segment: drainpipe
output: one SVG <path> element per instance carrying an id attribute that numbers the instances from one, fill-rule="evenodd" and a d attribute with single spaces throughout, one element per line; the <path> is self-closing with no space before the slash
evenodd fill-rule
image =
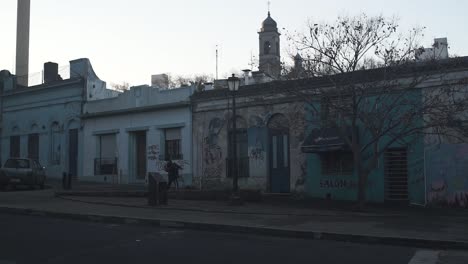
<path id="1" fill-rule="evenodd" d="M 424 192 L 425 198 L 424 207 L 426 207 L 428 202 L 427 197 L 427 179 L 426 162 L 426 152 L 427 148 L 425 146 L 424 148 L 423 164 L 424 168 Z"/>
<path id="2" fill-rule="evenodd" d="M 193 153 L 194 155 L 193 138 L 193 118 L 192 105 L 190 102 L 188 109 L 189 107 L 189 118 L 190 130 L 192 131 L 189 131 L 190 137 L 189 139 L 190 143 L 190 164 L 191 168 L 192 186 L 193 184 L 194 170 L 194 166 L 193 159 L 194 161 Z M 200 181 L 200 190 L 201 188 L 201 179 Z M 191 93 L 192 94 L 193 94 L 192 90 Z"/>

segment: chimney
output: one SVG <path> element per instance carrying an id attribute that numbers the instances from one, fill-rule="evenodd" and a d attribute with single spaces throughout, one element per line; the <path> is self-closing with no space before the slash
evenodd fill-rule
<path id="1" fill-rule="evenodd" d="M 152 75 L 151 78 L 151 86 L 156 87 L 160 89 L 168 89 L 169 87 L 169 78 L 167 74 L 158 74 L 156 75 Z"/>
<path id="2" fill-rule="evenodd" d="M 48 63 L 44 63 L 44 83 L 48 83 L 56 81 L 59 79 L 58 76 L 58 64 L 53 62 L 46 62 Z"/>
<path id="3" fill-rule="evenodd" d="M 249 85 L 249 75 L 251 71 L 250 69 L 246 69 L 242 70 L 244 73 L 244 85 Z"/>
<path id="4" fill-rule="evenodd" d="M 16 68 L 17 84 L 20 86 L 28 87 L 29 59 L 29 45 L 30 23 L 30 0 L 17 0 L 17 25 L 16 60 Z"/>

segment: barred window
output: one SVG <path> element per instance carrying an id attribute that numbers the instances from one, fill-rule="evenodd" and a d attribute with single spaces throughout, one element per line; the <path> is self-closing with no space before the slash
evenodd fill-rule
<path id="1" fill-rule="evenodd" d="M 353 171 L 353 156 L 351 152 L 334 151 L 321 154 L 321 166 L 323 175 L 352 175 Z"/>
<path id="2" fill-rule="evenodd" d="M 182 160 L 183 158 L 181 147 L 181 129 L 179 128 L 171 128 L 165 130 L 165 159 L 168 160 Z"/>

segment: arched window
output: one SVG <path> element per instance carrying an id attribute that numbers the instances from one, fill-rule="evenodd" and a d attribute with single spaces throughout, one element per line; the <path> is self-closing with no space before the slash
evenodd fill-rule
<path id="1" fill-rule="evenodd" d="M 267 40 L 264 44 L 264 54 L 266 55 L 270 54 L 271 47 L 271 43 L 268 41 Z"/>
<path id="2" fill-rule="evenodd" d="M 276 114 L 272 116 L 268 122 L 267 126 L 271 129 L 278 130 L 286 132 L 290 131 L 289 130 L 289 120 L 282 114 Z"/>

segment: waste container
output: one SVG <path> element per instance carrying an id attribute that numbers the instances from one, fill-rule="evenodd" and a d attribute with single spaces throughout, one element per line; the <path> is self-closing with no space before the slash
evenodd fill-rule
<path id="1" fill-rule="evenodd" d="M 166 181 L 163 181 L 159 182 L 158 190 L 159 194 L 159 204 L 162 205 L 167 205 L 168 203 L 168 189 L 167 191 L 168 184 Z"/>
<path id="2" fill-rule="evenodd" d="M 72 188 L 71 183 L 71 174 L 67 174 L 66 172 L 63 172 L 62 177 L 62 188 L 65 190 L 70 190 Z"/>
<path id="3" fill-rule="evenodd" d="M 152 206 L 163 205 L 167 205 L 168 203 L 167 188 L 167 183 L 159 173 L 149 172 L 148 175 L 148 205 Z"/>

